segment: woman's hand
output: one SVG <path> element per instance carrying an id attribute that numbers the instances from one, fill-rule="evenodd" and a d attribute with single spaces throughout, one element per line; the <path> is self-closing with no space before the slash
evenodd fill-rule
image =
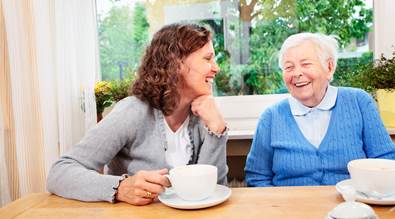
<path id="1" fill-rule="evenodd" d="M 165 187 L 169 187 L 170 183 L 167 177 L 163 175 L 168 173 L 168 169 L 160 169 L 162 170 L 148 171 L 139 171 L 134 175 L 127 178 L 120 183 L 116 197 L 117 200 L 121 201 L 126 202 L 133 205 L 146 205 L 152 203 L 156 199 L 158 195 L 164 191 Z"/>
<path id="2" fill-rule="evenodd" d="M 194 100 L 193 101 L 191 105 L 191 109 L 194 114 L 195 115 L 200 117 L 204 123 L 209 129 L 211 131 L 217 134 L 222 134 L 225 130 L 226 127 L 225 122 L 212 96 L 206 95 L 202 96 L 200 96 Z"/>

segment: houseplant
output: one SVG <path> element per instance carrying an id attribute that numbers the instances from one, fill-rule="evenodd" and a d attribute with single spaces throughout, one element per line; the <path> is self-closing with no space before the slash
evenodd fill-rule
<path id="1" fill-rule="evenodd" d="M 387 58 L 383 56 L 378 60 L 367 65 L 359 71 L 353 81 L 352 86 L 359 87 L 371 93 L 375 98 L 378 104 L 379 111 L 382 118 L 386 127 L 395 128 L 395 53 L 394 51 L 392 58 Z"/>
<path id="2" fill-rule="evenodd" d="M 96 105 L 97 117 L 97 121 L 100 121 L 102 118 L 102 114 L 105 108 L 111 106 L 113 102 L 112 98 L 111 87 L 111 83 L 106 81 L 100 81 L 95 84 L 95 91 Z"/>
<path id="3" fill-rule="evenodd" d="M 114 104 L 124 98 L 128 96 L 128 90 L 134 79 L 134 75 L 129 75 L 128 77 L 122 80 L 104 81 L 100 81 L 96 83 L 95 88 L 96 105 L 97 113 L 97 119 L 98 123 L 103 117 L 103 115 L 109 112 Z"/>

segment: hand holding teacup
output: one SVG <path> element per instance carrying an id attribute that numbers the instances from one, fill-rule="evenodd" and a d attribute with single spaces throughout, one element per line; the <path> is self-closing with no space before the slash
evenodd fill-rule
<path id="1" fill-rule="evenodd" d="M 129 203 L 133 205 L 146 205 L 151 203 L 157 198 L 158 194 L 162 193 L 165 189 L 165 188 L 170 186 L 168 179 L 164 175 L 168 173 L 168 169 L 160 169 L 162 170 L 148 171 L 139 171 L 134 175 L 127 178 L 120 183 L 116 197 L 117 200 L 122 201 Z"/>

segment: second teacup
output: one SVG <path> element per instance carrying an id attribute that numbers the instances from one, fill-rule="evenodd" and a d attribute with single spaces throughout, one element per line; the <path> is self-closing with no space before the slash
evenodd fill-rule
<path id="1" fill-rule="evenodd" d="M 368 159 L 363 159 L 353 160 L 348 163 L 348 168 L 352 181 L 353 186 L 356 190 L 365 194 L 369 196 L 379 198 L 388 196 L 395 195 L 395 160 L 379 159 L 374 159 L 370 158 Z"/>
<path id="2" fill-rule="evenodd" d="M 177 195 L 181 198 L 188 201 L 195 201 L 204 199 L 208 197 L 214 193 L 217 183 L 217 167 L 212 165 L 198 164 L 190 165 L 176 167 L 170 170 L 168 177 L 172 185 L 172 188 Z"/>

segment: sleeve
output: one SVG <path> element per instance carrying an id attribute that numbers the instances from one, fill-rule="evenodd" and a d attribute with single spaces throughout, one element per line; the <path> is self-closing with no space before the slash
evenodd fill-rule
<path id="1" fill-rule="evenodd" d="M 217 135 L 213 133 L 209 133 L 207 129 L 203 128 L 204 126 L 201 124 L 202 135 L 204 136 L 203 142 L 201 146 L 199 151 L 197 163 L 202 164 L 210 164 L 216 166 L 218 169 L 218 183 L 223 185 L 227 185 L 227 178 L 228 168 L 226 160 L 227 153 L 226 150 L 226 145 L 228 138 L 228 130 L 226 129 L 224 133 L 220 135 Z"/>
<path id="2" fill-rule="evenodd" d="M 368 158 L 376 158 L 395 159 L 395 146 L 382 122 L 381 118 L 378 112 L 375 102 L 371 96 L 364 91 L 362 91 L 358 97 L 358 101 L 360 109 L 362 114 L 363 122 L 363 139 L 364 149 L 366 154 Z"/>
<path id="3" fill-rule="evenodd" d="M 273 150 L 271 146 L 271 114 L 270 110 L 266 110 L 261 116 L 258 122 L 257 128 L 254 136 L 250 151 L 247 157 L 245 170 L 247 186 L 256 187 L 272 186 L 272 180 L 274 173 L 272 172 Z"/>
<path id="4" fill-rule="evenodd" d="M 47 191 L 66 198 L 75 199 L 83 201 L 103 201 L 114 202 L 115 194 L 120 182 L 124 178 L 121 176 L 105 175 L 100 173 L 105 164 L 112 160 L 116 155 L 127 143 L 133 136 L 136 125 L 132 124 L 130 112 L 125 113 L 125 110 L 120 110 L 115 107 L 112 112 L 108 115 L 98 124 L 85 135 L 80 142 L 73 146 L 70 152 L 60 158 L 50 169 L 47 180 Z"/>

